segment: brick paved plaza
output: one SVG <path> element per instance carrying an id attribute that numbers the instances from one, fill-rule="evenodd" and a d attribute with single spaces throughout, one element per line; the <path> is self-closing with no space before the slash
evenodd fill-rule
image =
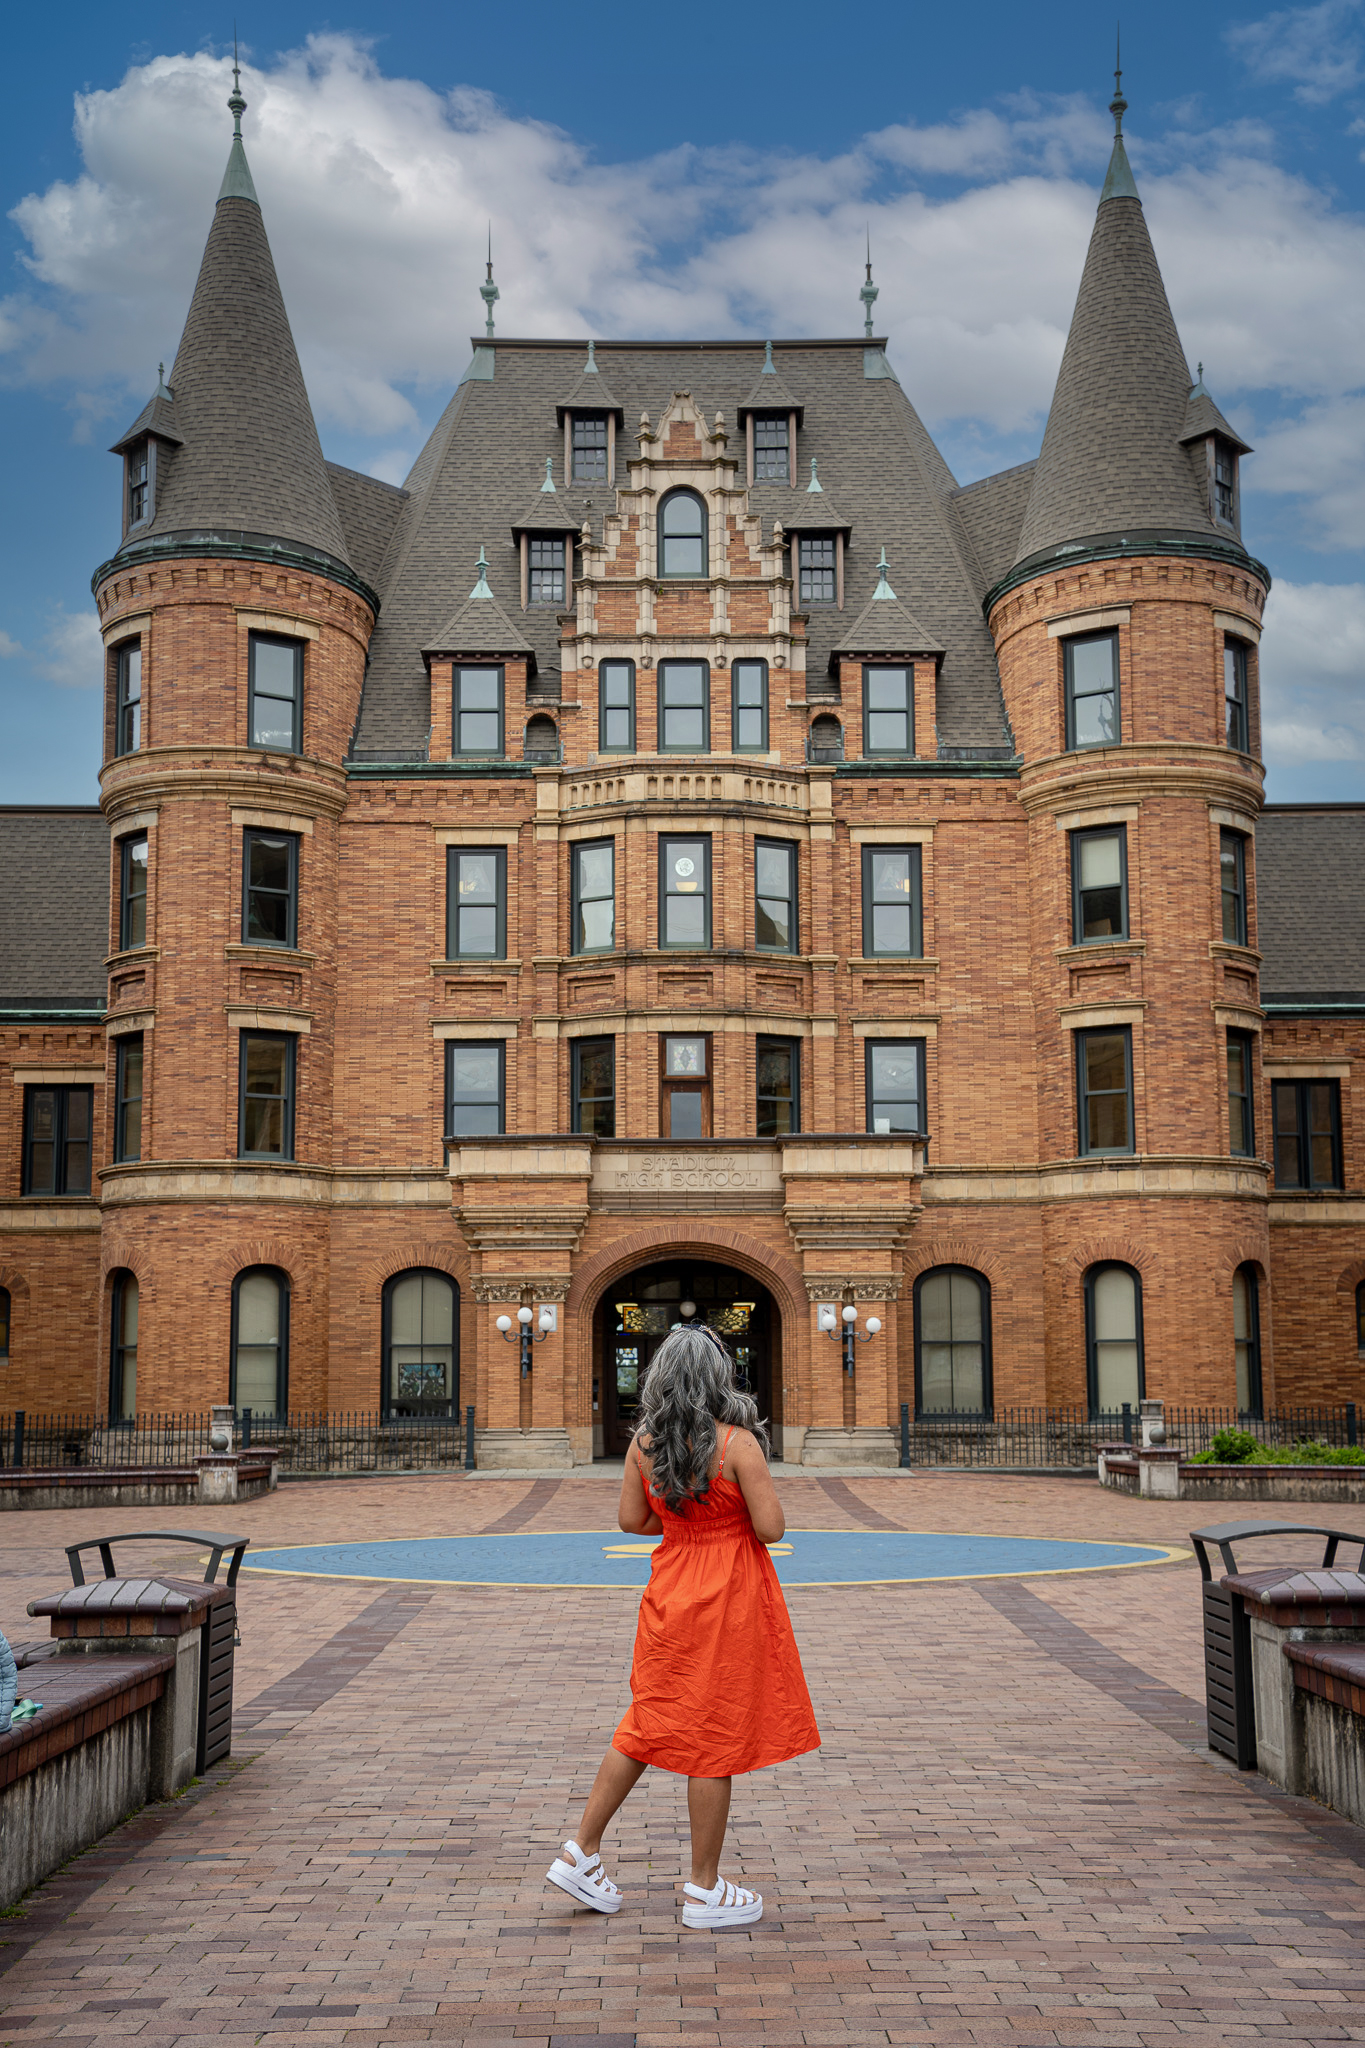
<path id="1" fill-rule="evenodd" d="M 1204 1745 L 1197 1566 L 1190 1562 L 1135 1571 L 942 1585 L 794 1590 L 789 1600 L 825 1742 L 820 1753 L 738 1784 L 725 1870 L 766 1894 L 761 1924 L 712 1937 L 682 1931 L 676 1890 L 687 1838 L 681 1781 L 647 1777 L 605 1848 L 627 1903 L 614 1921 L 579 1910 L 541 1883 L 625 1702 L 637 1595 L 626 1591 L 470 1589 L 281 1577 L 243 1581 L 234 1758 L 179 1801 L 146 1810 L 0 1920 L 0 2041 L 465 2042 L 696 2044 L 898 2043 L 1127 2044 L 1365 2041 L 1365 1832 L 1213 1761 Z M 935 1529 L 1178 1543 L 1215 1512 L 1104 1494 L 1090 1481 L 920 1476 L 778 1480 L 790 1527 Z M 615 1479 L 599 1473 L 561 1480 L 392 1479 L 300 1484 L 209 1520 L 265 1543 L 614 1527 Z M 196 1518 L 135 1510 L 9 1515 L 0 1526 L 0 1625 L 15 1641 L 40 1634 L 24 1604 L 64 1581 L 63 1544 L 106 1528 Z M 189 1571 L 192 1553 L 166 1545 L 156 1564 Z"/>

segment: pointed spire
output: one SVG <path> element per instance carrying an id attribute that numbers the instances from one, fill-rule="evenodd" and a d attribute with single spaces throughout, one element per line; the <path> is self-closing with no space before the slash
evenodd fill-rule
<path id="1" fill-rule="evenodd" d="M 542 494 L 556 494 L 556 488 L 553 481 L 553 458 L 548 456 L 545 459 L 545 478 L 540 488 Z"/>
<path id="2" fill-rule="evenodd" d="M 1101 201 L 1117 198 L 1139 198 L 1137 188 L 1127 159 L 1122 132 L 1122 118 L 1128 106 L 1121 89 L 1121 51 L 1116 30 L 1115 92 L 1109 108 L 1115 122 L 1115 135 L 1109 167 L 1101 195 Z"/>
<path id="3" fill-rule="evenodd" d="M 879 295 L 879 288 L 873 283 L 870 253 L 870 224 L 867 229 L 866 256 L 866 274 L 864 283 L 860 290 L 859 296 L 864 305 L 865 311 L 864 329 L 866 338 L 870 341 L 873 335 L 872 309 Z"/>
<path id="4" fill-rule="evenodd" d="M 477 565 L 478 574 L 475 586 L 469 594 L 469 600 L 482 599 L 492 599 L 493 594 L 486 580 L 487 564 L 485 548 L 481 544 Z"/>
<path id="5" fill-rule="evenodd" d="M 595 343 L 594 339 L 589 339 L 587 360 L 581 375 L 599 375 L 595 359 Z"/>
<path id="6" fill-rule="evenodd" d="M 816 457 L 810 457 L 810 481 L 807 487 L 807 494 L 816 493 L 823 494 L 823 487 L 818 479 L 817 466 L 817 461 Z"/>
<path id="7" fill-rule="evenodd" d="M 158 363 L 158 385 L 153 397 L 161 399 L 171 399 L 173 394 L 165 385 L 165 366 L 163 361 Z"/>
<path id="8" fill-rule="evenodd" d="M 245 153 L 240 122 L 248 104 L 241 93 L 240 76 L 236 37 L 234 32 L 233 90 L 226 104 L 234 117 L 234 132 L 227 165 L 217 199 L 239 198 L 260 206 Z"/>
<path id="9" fill-rule="evenodd" d="M 776 376 L 776 372 L 773 357 L 773 345 L 771 339 L 765 341 L 765 358 L 760 374 L 767 376 Z"/>
<path id="10" fill-rule="evenodd" d="M 878 583 L 871 601 L 896 601 L 896 594 L 890 585 L 886 552 L 883 545 L 878 564 Z"/>
<path id="11" fill-rule="evenodd" d="M 485 282 L 479 288 L 480 296 L 484 301 L 486 309 L 486 334 L 490 339 L 495 335 L 493 309 L 500 296 L 499 290 L 494 281 L 491 248 L 491 220 L 488 230 L 488 249 Z"/>

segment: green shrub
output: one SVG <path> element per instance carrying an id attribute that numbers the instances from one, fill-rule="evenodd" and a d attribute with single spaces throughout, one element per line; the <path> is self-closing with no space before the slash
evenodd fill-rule
<path id="1" fill-rule="evenodd" d="M 1189 1462 L 1210 1465 L 1219 1464 L 1365 1466 L 1365 1446 L 1330 1447 L 1319 1442 L 1304 1440 L 1290 1446 L 1265 1446 L 1249 1432 L 1225 1428 L 1215 1433 L 1209 1449 L 1194 1456 Z"/>

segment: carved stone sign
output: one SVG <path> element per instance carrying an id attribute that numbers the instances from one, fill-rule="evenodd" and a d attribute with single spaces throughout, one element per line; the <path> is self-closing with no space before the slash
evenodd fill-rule
<path id="1" fill-rule="evenodd" d="M 776 1193 L 781 1188 L 776 1152 L 694 1150 L 661 1146 L 658 1150 L 611 1152 L 603 1148 L 595 1161 L 594 1177 L 604 1189 L 621 1192 L 729 1194 L 733 1193 Z"/>

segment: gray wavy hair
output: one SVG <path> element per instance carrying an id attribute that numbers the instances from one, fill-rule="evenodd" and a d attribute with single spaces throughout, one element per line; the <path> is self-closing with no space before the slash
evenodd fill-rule
<path id="1" fill-rule="evenodd" d="M 676 1513 L 687 1500 L 705 1498 L 709 1490 L 709 1469 L 716 1450 L 718 1424 L 741 1427 L 753 1432 L 767 1456 L 769 1440 L 755 1400 L 736 1386 L 733 1360 L 721 1337 L 707 1325 L 676 1325 L 654 1354 L 641 1388 L 639 1437 L 641 1448 L 651 1461 L 651 1489 Z"/>

